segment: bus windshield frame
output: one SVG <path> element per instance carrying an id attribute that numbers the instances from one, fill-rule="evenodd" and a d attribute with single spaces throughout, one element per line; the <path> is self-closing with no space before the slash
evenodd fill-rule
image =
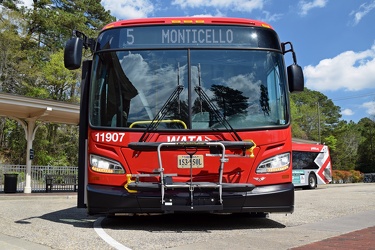
<path id="1" fill-rule="evenodd" d="M 143 130 L 153 125 L 157 130 L 182 129 L 205 130 L 228 130 L 227 124 L 237 130 L 246 129 L 258 129 L 264 127 L 286 127 L 289 123 L 289 119 L 287 93 L 288 89 L 283 56 L 277 35 L 272 29 L 229 25 L 196 25 L 172 26 L 123 27 L 105 30 L 99 35 L 93 59 L 92 82 L 90 88 L 89 119 L 91 126 Z"/>

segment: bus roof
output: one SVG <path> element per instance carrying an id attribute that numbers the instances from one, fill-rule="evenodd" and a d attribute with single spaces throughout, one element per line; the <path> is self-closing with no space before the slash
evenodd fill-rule
<path id="1" fill-rule="evenodd" d="M 316 151 L 318 152 L 322 150 L 322 149 L 327 146 L 316 141 L 309 140 L 297 138 L 292 138 L 292 150 L 295 151 Z"/>
<path id="2" fill-rule="evenodd" d="M 174 24 L 172 25 L 184 24 L 189 25 L 195 24 L 200 25 L 205 24 L 228 25 L 237 25 L 252 26 L 256 26 L 268 28 L 273 28 L 269 24 L 264 22 L 255 20 L 240 18 L 216 17 L 160 17 L 158 18 L 146 18 L 138 19 L 122 20 L 110 23 L 104 26 L 103 30 L 111 28 L 119 27 L 124 26 L 132 26 L 155 25 L 169 25 Z"/>
<path id="3" fill-rule="evenodd" d="M 323 148 L 327 146 L 323 144 L 301 143 L 298 143 L 294 142 L 292 144 L 292 151 L 303 151 L 314 152 L 318 152 L 322 151 Z"/>

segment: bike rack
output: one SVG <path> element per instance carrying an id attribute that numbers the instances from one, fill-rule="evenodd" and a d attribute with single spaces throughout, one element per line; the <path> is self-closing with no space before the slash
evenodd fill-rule
<path id="1" fill-rule="evenodd" d="M 158 168 L 151 174 L 131 174 L 127 175 L 128 180 L 124 187 L 130 192 L 147 191 L 153 191 L 160 190 L 161 196 L 161 207 L 164 212 L 185 211 L 218 211 L 223 210 L 223 189 L 234 192 L 239 191 L 250 191 L 254 189 L 254 185 L 247 183 L 223 183 L 224 164 L 229 161 L 228 157 L 236 157 L 225 153 L 227 148 L 243 149 L 243 155 L 237 157 L 250 157 L 244 154 L 246 150 L 251 150 L 250 158 L 255 145 L 252 141 L 223 141 L 207 142 L 196 141 L 192 142 L 135 142 L 127 145 L 135 151 L 157 151 L 158 161 Z M 172 177 L 178 175 L 175 173 L 165 173 L 162 160 L 162 151 L 169 150 L 177 150 L 184 149 L 186 154 L 190 156 L 190 181 L 184 182 L 173 182 Z M 208 148 L 211 152 L 205 156 L 215 157 L 219 157 L 218 179 L 214 182 L 193 182 L 193 156 L 202 148 Z M 156 183 L 140 182 L 138 178 L 145 177 L 160 177 L 160 182 Z M 184 189 L 189 192 L 179 192 Z M 131 178 L 136 178 L 136 180 L 131 180 Z M 195 193 L 196 189 L 199 192 Z"/>

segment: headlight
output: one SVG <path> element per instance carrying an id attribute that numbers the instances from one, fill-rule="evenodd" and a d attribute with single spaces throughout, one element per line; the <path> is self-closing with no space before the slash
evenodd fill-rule
<path id="1" fill-rule="evenodd" d="M 121 174 L 125 173 L 125 171 L 121 164 L 119 162 L 102 157 L 95 155 L 90 155 L 90 166 L 93 171 L 97 172 L 106 173 L 110 173 Z"/>
<path id="2" fill-rule="evenodd" d="M 269 158 L 265 160 L 260 163 L 256 170 L 256 173 L 271 173 L 283 171 L 288 169 L 290 165 L 290 153 L 286 153 L 284 154 L 276 155 L 276 156 Z"/>

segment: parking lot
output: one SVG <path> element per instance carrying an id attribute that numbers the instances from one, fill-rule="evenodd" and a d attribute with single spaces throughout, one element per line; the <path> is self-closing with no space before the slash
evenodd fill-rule
<path id="1" fill-rule="evenodd" d="M 85 209 L 76 209 L 77 197 L 75 193 L 21 194 L 0 194 L 0 214 L 1 218 L 0 237 L 0 249 L 167 249 L 288 249 L 359 230 L 375 226 L 375 184 L 367 183 L 361 184 L 340 184 L 320 186 L 317 190 L 295 190 L 295 212 L 291 214 L 270 214 L 268 218 L 250 218 L 245 216 L 225 215 L 201 215 L 187 214 L 119 216 L 114 218 L 109 218 L 98 216 L 88 216 Z"/>

